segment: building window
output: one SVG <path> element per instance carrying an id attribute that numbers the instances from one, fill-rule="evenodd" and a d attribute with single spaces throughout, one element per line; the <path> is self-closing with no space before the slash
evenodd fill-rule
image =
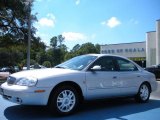
<path id="1" fill-rule="evenodd" d="M 128 52 L 128 49 L 125 49 L 125 52 Z"/>

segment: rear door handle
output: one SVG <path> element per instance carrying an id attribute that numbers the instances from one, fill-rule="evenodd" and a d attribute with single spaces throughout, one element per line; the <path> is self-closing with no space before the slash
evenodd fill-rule
<path id="1" fill-rule="evenodd" d="M 117 79 L 117 76 L 113 76 L 113 79 Z"/>

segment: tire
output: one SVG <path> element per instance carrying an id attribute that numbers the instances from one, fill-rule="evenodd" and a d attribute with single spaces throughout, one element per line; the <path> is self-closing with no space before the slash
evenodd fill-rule
<path id="1" fill-rule="evenodd" d="M 67 85 L 66 86 L 64 85 L 62 86 L 61 86 L 56 89 L 52 92 L 51 97 L 49 101 L 49 107 L 50 111 L 52 114 L 60 116 L 60 115 L 63 116 L 69 115 L 73 113 L 77 110 L 79 103 L 80 99 L 79 101 L 79 96 L 76 89 L 74 87 Z"/>
<path id="2" fill-rule="evenodd" d="M 137 94 L 135 98 L 136 101 L 141 103 L 145 103 L 149 101 L 150 94 L 151 90 L 149 85 L 147 83 L 143 83 L 143 85 L 142 83 Z"/>

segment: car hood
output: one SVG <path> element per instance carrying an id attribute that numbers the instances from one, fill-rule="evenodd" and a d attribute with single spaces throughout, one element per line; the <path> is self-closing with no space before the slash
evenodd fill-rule
<path id="1" fill-rule="evenodd" d="M 68 74 L 70 74 L 78 72 L 79 71 L 67 69 L 57 68 L 45 68 L 47 69 L 29 70 L 23 71 L 12 74 L 11 76 L 16 78 L 29 77 L 34 77 L 40 79 L 46 78 L 48 77 L 52 77 L 50 76 L 54 77 L 61 76 Z"/>

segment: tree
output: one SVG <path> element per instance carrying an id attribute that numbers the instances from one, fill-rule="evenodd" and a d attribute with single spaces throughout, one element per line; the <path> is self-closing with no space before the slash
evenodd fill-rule
<path id="1" fill-rule="evenodd" d="M 59 47 L 61 48 L 62 47 L 62 43 L 63 43 L 65 38 L 61 35 L 58 35 L 57 39 L 59 43 Z"/>
<path id="2" fill-rule="evenodd" d="M 76 44 L 72 49 L 72 50 L 70 51 L 75 52 L 79 50 L 81 46 L 78 44 Z"/>
<path id="3" fill-rule="evenodd" d="M 75 45 L 70 52 L 66 52 L 65 57 L 64 55 L 64 60 L 67 60 L 71 58 L 76 56 L 85 54 L 98 53 L 100 52 L 100 45 L 97 44 L 95 45 L 91 43 L 86 43 L 81 45 L 77 44 Z"/>
<path id="4" fill-rule="evenodd" d="M 46 46 L 44 43 L 44 41 L 43 43 L 39 37 L 34 37 L 32 40 L 31 47 L 32 45 L 31 50 L 31 58 L 35 60 L 36 60 L 36 55 L 42 52 L 46 53 L 45 52 Z"/>
<path id="5" fill-rule="evenodd" d="M 27 36 L 28 32 L 27 33 L 28 25 L 28 6 L 26 4 L 27 0 L 0 0 L 0 35 L 2 36 L 6 34 L 12 34 L 15 38 L 20 39 L 25 38 Z M 32 26 L 31 32 L 33 36 L 33 33 L 34 35 L 36 29 Z M 35 15 L 32 15 L 32 21 L 38 20 L 37 19 Z M 33 2 L 33 0 L 31 3 L 32 6 Z"/>
<path id="6" fill-rule="evenodd" d="M 48 68 L 52 67 L 51 66 L 51 62 L 49 61 L 44 61 L 42 65 Z"/>
<path id="7" fill-rule="evenodd" d="M 54 49 L 58 48 L 57 47 L 57 37 L 55 36 L 51 38 L 50 42 L 50 46 Z"/>
<path id="8" fill-rule="evenodd" d="M 28 24 L 29 8 L 32 6 L 33 2 L 32 0 L 31 2 L 31 6 L 27 6 L 26 3 L 29 0 L 0 0 L 0 59 L 0 66 L 3 66 L 14 65 L 19 64 L 22 60 L 26 59 L 27 55 L 26 54 L 27 50 L 26 45 L 27 47 L 28 33 Z M 46 46 L 41 40 L 39 37 L 35 37 L 36 28 L 33 26 L 31 26 L 31 59 L 36 59 L 36 55 L 40 52 L 45 52 Z M 37 20 L 36 15 L 31 15 L 31 21 L 32 23 L 36 21 Z M 2 61 L 5 60 L 5 62 Z"/>
<path id="9" fill-rule="evenodd" d="M 100 53 L 100 45 L 98 44 L 96 44 L 95 47 L 97 49 L 97 53 Z"/>
<path id="10" fill-rule="evenodd" d="M 64 62 L 64 57 L 67 51 L 67 46 L 64 44 L 63 43 L 65 38 L 61 35 L 57 35 L 59 36 L 55 36 L 51 38 L 50 42 L 50 46 L 51 48 L 47 50 L 47 52 L 52 58 L 52 62 L 51 62 L 53 66 L 54 66 L 62 62 L 63 60 Z"/>
<path id="11" fill-rule="evenodd" d="M 93 45 L 95 44 L 89 43 L 85 43 L 84 45 L 83 43 L 78 51 L 78 53 L 79 55 L 93 53 L 98 53 L 98 52 L 95 46 Z"/>
<path id="12" fill-rule="evenodd" d="M 26 66 L 27 60 L 25 59 L 21 61 L 21 67 Z M 33 65 L 35 65 L 37 62 L 34 60 L 32 58 L 30 64 Z"/>

